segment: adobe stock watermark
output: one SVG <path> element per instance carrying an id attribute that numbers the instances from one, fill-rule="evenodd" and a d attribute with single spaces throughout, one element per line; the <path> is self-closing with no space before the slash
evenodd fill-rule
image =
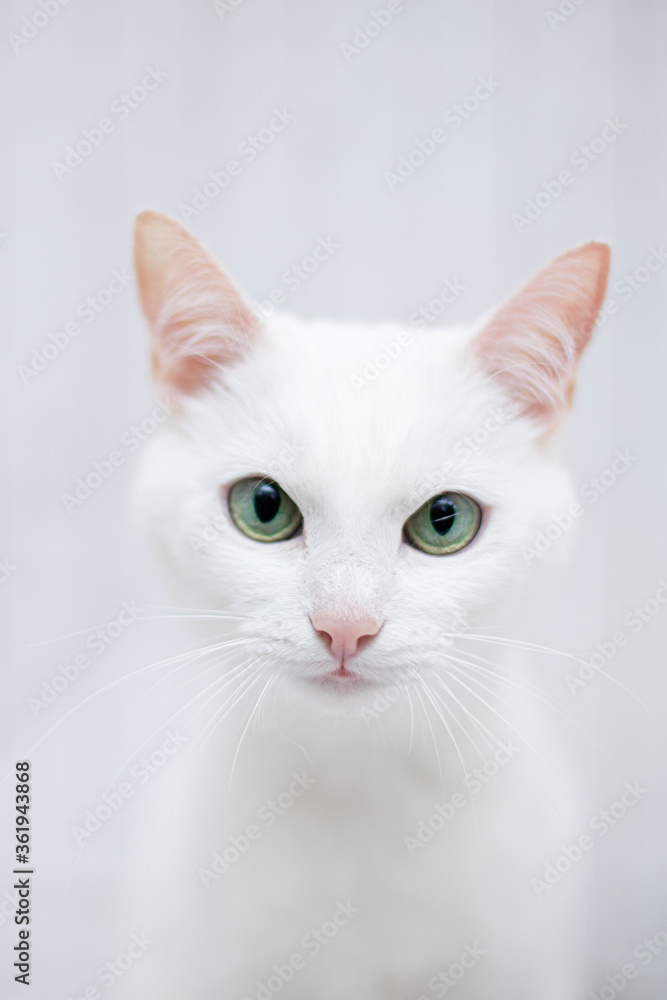
<path id="1" fill-rule="evenodd" d="M 595 324 L 596 327 L 603 327 L 609 317 L 618 314 L 620 304 L 630 301 L 651 279 L 653 275 L 662 269 L 667 261 L 667 252 L 661 244 L 658 248 L 651 246 L 648 253 L 643 262 L 614 282 L 613 290 L 617 298 L 608 296 L 602 306 Z"/>
<path id="2" fill-rule="evenodd" d="M 661 577 L 656 592 L 641 604 L 637 605 L 624 616 L 623 623 L 630 632 L 620 628 L 615 630 L 608 639 L 596 643 L 594 653 L 589 657 L 587 662 L 582 663 L 577 672 L 570 672 L 564 676 L 564 681 L 570 693 L 574 696 L 581 690 L 589 685 L 600 673 L 604 672 L 609 663 L 616 657 L 618 650 L 626 646 L 632 636 L 642 631 L 667 605 L 667 582 Z"/>
<path id="3" fill-rule="evenodd" d="M 251 163 L 272 144 L 276 137 L 283 132 L 297 117 L 284 106 L 282 108 L 274 107 L 272 114 L 266 125 L 240 142 L 236 148 L 236 156 L 229 159 L 221 169 L 210 171 L 206 179 L 194 189 L 188 201 L 179 203 L 178 210 L 181 220 L 185 223 L 198 216 L 229 187 L 233 179 L 242 173 L 245 165 Z"/>
<path id="4" fill-rule="evenodd" d="M 7 33 L 7 40 L 15 54 L 19 53 L 23 47 L 39 35 L 42 30 L 55 18 L 63 7 L 69 4 L 71 0 L 39 0 L 38 6 L 31 15 L 24 16 L 21 21 L 20 30 Z"/>
<path id="5" fill-rule="evenodd" d="M 415 330 L 421 332 L 427 329 L 429 325 L 437 321 L 445 311 L 447 307 L 453 304 L 469 287 L 460 278 L 456 277 L 452 279 L 445 279 L 443 284 L 438 294 L 412 312 L 408 318 L 408 324 Z"/>
<path id="6" fill-rule="evenodd" d="M 231 13 L 238 9 L 246 0 L 213 0 L 213 7 L 221 21 L 224 20 L 226 14 Z"/>
<path id="7" fill-rule="evenodd" d="M 135 963 L 142 958 L 155 942 L 144 931 L 139 934 L 133 933 L 124 951 L 102 965 L 95 972 L 95 982 L 87 986 L 80 992 L 69 995 L 68 1000 L 102 1000 L 103 994 L 99 988 L 98 983 L 107 991 L 126 975 Z"/>
<path id="8" fill-rule="evenodd" d="M 521 747 L 515 744 L 510 740 L 498 741 L 499 746 L 491 758 L 487 759 L 480 767 L 474 768 L 466 774 L 463 781 L 465 792 L 455 792 L 447 802 L 434 804 L 433 812 L 426 818 L 419 821 L 414 835 L 407 835 L 402 838 L 410 857 L 413 857 L 427 845 L 440 832 L 449 824 L 460 811 L 470 804 L 472 798 L 480 793 L 513 759 L 521 751 Z"/>
<path id="9" fill-rule="evenodd" d="M 402 13 L 405 8 L 402 0 L 390 0 L 385 7 L 373 11 L 371 17 L 362 25 L 357 26 L 353 32 L 350 41 L 339 42 L 339 48 L 346 63 L 350 63 L 354 57 L 364 52 L 378 36 L 393 22 L 394 18 Z"/>
<path id="10" fill-rule="evenodd" d="M 550 522 L 543 530 L 536 533 L 531 547 L 522 545 L 521 552 L 528 566 L 535 560 L 540 558 L 553 547 L 585 512 L 585 508 L 577 501 L 572 501 L 565 510 L 551 516 Z M 629 470 L 638 460 L 638 456 L 634 455 L 630 448 L 616 450 L 614 457 L 607 467 L 596 476 L 592 477 L 580 486 L 579 493 L 589 506 L 596 504 Z"/>
<path id="11" fill-rule="evenodd" d="M 651 935 L 645 938 L 634 947 L 632 954 L 638 963 L 628 962 L 622 965 L 619 970 L 605 976 L 605 984 L 595 990 L 590 990 L 585 1000 L 613 1000 L 622 993 L 631 982 L 639 977 L 643 969 L 651 965 L 655 958 L 661 956 L 667 947 L 667 923 Z"/>
<path id="12" fill-rule="evenodd" d="M 519 404 L 508 403 L 492 408 L 488 408 L 484 417 L 474 429 L 454 442 L 449 450 L 450 456 L 439 468 L 432 471 L 418 488 L 413 491 L 405 505 L 406 514 L 414 512 L 420 504 L 433 495 L 435 491 L 443 489 L 443 484 L 453 471 L 459 469 L 482 451 L 490 439 L 505 426 L 513 421 L 522 411 Z"/>
<path id="13" fill-rule="evenodd" d="M 381 349 L 374 357 L 366 360 L 361 375 L 354 374 L 350 376 L 351 383 L 358 392 L 372 382 L 396 360 L 400 357 L 404 349 L 413 343 L 413 335 L 411 330 L 402 330 L 397 335 L 395 339 L 381 344 Z"/>
<path id="14" fill-rule="evenodd" d="M 88 809 L 80 824 L 72 826 L 70 831 L 75 842 L 79 847 L 90 839 L 120 811 L 129 799 L 133 798 L 138 788 L 147 784 L 188 741 L 188 737 L 178 731 L 167 730 L 160 746 L 133 764 L 129 772 L 129 780 L 120 783 L 115 790 L 103 794 L 99 803 L 92 809 Z"/>
<path id="15" fill-rule="evenodd" d="M 442 126 L 436 126 L 425 138 L 415 139 L 412 147 L 407 153 L 400 156 L 394 171 L 385 171 L 384 178 L 391 192 L 411 178 L 414 174 L 448 139 L 448 132 Z M 494 79 L 492 73 L 485 76 L 479 76 L 476 86 L 463 100 L 451 106 L 442 115 L 444 122 L 451 127 L 451 131 L 455 131 L 477 112 L 480 108 L 501 86 L 500 82 Z"/>
<path id="16" fill-rule="evenodd" d="M 509 219 L 518 235 L 531 225 L 576 182 L 577 177 L 586 172 L 617 140 L 629 126 L 617 116 L 606 119 L 600 133 L 587 142 L 580 145 L 570 155 L 568 161 L 576 172 L 568 168 L 561 169 L 555 178 L 543 181 L 538 192 L 524 201 L 523 212 L 512 212 Z"/>
<path id="17" fill-rule="evenodd" d="M 360 716 L 367 728 L 375 721 L 391 708 L 399 699 L 407 694 L 410 686 L 407 680 L 402 680 L 394 684 L 389 685 L 374 697 L 371 707 L 363 706 L 360 710 Z"/>
<path id="18" fill-rule="evenodd" d="M 454 303 L 469 287 L 458 278 L 445 279 L 438 295 L 411 313 L 408 322 L 412 329 L 399 331 L 395 338 L 381 344 L 379 352 L 371 358 L 366 359 L 361 375 L 354 374 L 349 377 L 353 385 L 358 392 L 372 382 L 395 361 L 400 357 L 404 349 L 414 343 L 412 330 L 422 331 L 439 318 L 445 311 L 446 307 Z"/>
<path id="19" fill-rule="evenodd" d="M 587 0 L 562 0 L 556 10 L 549 9 L 544 13 L 551 28 L 555 30 L 559 25 L 563 23 L 579 9 Z"/>
<path id="20" fill-rule="evenodd" d="M 104 143 L 107 137 L 115 131 L 118 123 L 127 119 L 134 110 L 144 103 L 148 96 L 158 88 L 169 74 L 157 67 L 147 67 L 140 81 L 129 90 L 121 93 L 110 105 L 110 112 L 113 117 L 104 116 L 91 128 L 84 128 L 79 139 L 66 147 L 62 161 L 52 160 L 51 167 L 59 182 L 70 175 Z"/>
<path id="21" fill-rule="evenodd" d="M 17 366 L 17 373 L 25 385 L 47 368 L 60 354 L 68 348 L 72 341 L 82 333 L 81 319 L 86 326 L 94 322 L 127 287 L 134 279 L 128 268 L 124 266 L 112 270 L 106 282 L 92 294 L 81 300 L 75 307 L 73 311 L 76 318 L 69 320 L 56 332 L 49 334 L 48 339 L 38 348 L 32 348 L 30 362 Z"/>
<path id="22" fill-rule="evenodd" d="M 93 461 L 91 470 L 77 478 L 71 492 L 62 493 L 60 498 L 69 515 L 88 500 L 113 476 L 117 469 L 124 465 L 128 457 L 136 452 L 158 429 L 174 411 L 174 405 L 170 400 L 156 402 L 150 414 L 137 423 L 132 425 L 121 434 L 118 448 L 113 449 L 102 459 Z"/>
<path id="23" fill-rule="evenodd" d="M 0 561 L 0 587 L 9 581 L 18 569 L 18 567 L 13 563 L 9 557 L 3 557 Z"/>
<path id="24" fill-rule="evenodd" d="M 293 807 L 296 801 L 302 797 L 316 782 L 316 777 L 304 771 L 300 773 L 294 772 L 289 786 L 274 799 L 269 799 L 257 812 L 257 823 L 248 824 L 240 834 L 229 837 L 226 845 L 214 853 L 211 859 L 210 868 L 202 867 L 198 868 L 198 876 L 203 886 L 207 889 L 243 857 L 248 851 L 253 843 L 261 839 L 265 830 L 274 826 L 278 819 Z"/>
<path id="25" fill-rule="evenodd" d="M 96 659 L 105 653 L 129 627 L 140 617 L 144 609 L 137 606 L 135 601 L 128 602 L 123 601 L 116 617 L 109 622 L 92 630 L 85 641 L 83 650 L 76 654 L 67 662 L 61 665 L 49 679 L 42 682 L 38 695 L 28 696 L 27 705 L 36 718 L 51 706 L 92 666 Z"/>
<path id="26" fill-rule="evenodd" d="M 445 997 L 482 959 L 487 953 L 487 949 L 482 948 L 476 941 L 473 945 L 465 944 L 457 960 L 451 963 L 446 970 L 441 970 L 428 981 L 427 987 L 430 993 L 440 998 Z M 416 1000 L 432 1000 L 432 997 L 422 994 Z"/>
<path id="27" fill-rule="evenodd" d="M 338 900 L 331 918 L 318 927 L 313 927 L 301 938 L 300 947 L 303 951 L 295 950 L 283 964 L 274 964 L 270 975 L 264 980 L 257 980 L 252 996 L 247 993 L 241 1000 L 269 1000 L 281 991 L 287 983 L 291 981 L 297 972 L 305 969 L 308 958 L 317 956 L 338 934 L 361 910 L 350 899 L 342 901 Z"/>
<path id="28" fill-rule="evenodd" d="M 563 877 L 567 874 L 589 854 L 600 840 L 607 836 L 628 813 L 647 795 L 649 790 L 639 781 L 626 782 L 623 790 L 615 801 L 606 809 L 602 809 L 591 818 L 589 825 L 592 833 L 582 833 L 573 844 L 562 845 L 560 855 L 552 862 L 547 863 L 540 877 L 531 877 L 530 884 L 538 899 L 542 897 L 560 883 Z"/>
<path id="29" fill-rule="evenodd" d="M 340 248 L 340 244 L 330 234 L 325 237 L 319 237 L 313 249 L 299 262 L 286 269 L 281 276 L 281 283 L 291 292 L 297 292 L 303 284 Z M 282 287 L 275 287 L 266 296 L 254 304 L 253 315 L 260 321 L 268 318 L 274 313 L 276 306 L 283 306 L 287 300 L 287 294 Z"/>

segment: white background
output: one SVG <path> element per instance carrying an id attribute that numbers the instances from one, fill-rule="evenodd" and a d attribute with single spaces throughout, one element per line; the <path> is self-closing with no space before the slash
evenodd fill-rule
<path id="1" fill-rule="evenodd" d="M 121 601 L 173 605 L 148 545 L 131 522 L 131 490 L 138 463 L 135 454 L 85 503 L 68 514 L 61 499 L 154 405 L 148 377 L 147 336 L 131 284 L 43 370 L 24 382 L 18 369 L 75 315 L 78 303 L 105 286 L 113 269 L 130 265 L 133 217 L 149 206 L 176 215 L 213 170 L 221 169 L 247 135 L 267 125 L 275 107 L 289 109 L 295 120 L 190 223 L 253 298 L 262 300 L 322 237 L 332 236 L 341 247 L 288 301 L 285 308 L 305 317 L 404 319 L 457 276 L 468 288 L 447 313 L 452 322 L 473 320 L 554 255 L 590 238 L 606 239 L 614 247 L 609 295 L 620 303 L 586 353 L 564 450 L 577 487 L 608 466 L 617 448 L 629 448 L 638 460 L 599 503 L 585 505 L 575 558 L 521 637 L 588 656 L 622 624 L 627 612 L 653 595 L 667 572 L 665 443 L 667 342 L 664 315 L 667 266 L 625 302 L 613 287 L 667 240 L 665 99 L 667 80 L 667 7 L 658 0 L 585 0 L 560 22 L 550 25 L 545 1 L 409 0 L 377 38 L 347 60 L 340 48 L 383 2 L 244 0 L 222 16 L 205 0 L 72 0 L 15 53 L 9 37 L 41 8 L 31 2 L 4 1 L 0 12 L 3 158 L 0 191 L 0 278 L 2 293 L 2 554 L 17 568 L 0 588 L 0 606 L 6 640 L 0 708 L 5 776 L 14 760 L 30 754 L 34 769 L 35 951 L 33 998 L 78 997 L 102 963 L 124 950 L 134 930 L 119 887 L 123 879 L 141 884 L 148 841 L 135 832 L 151 825 L 162 779 L 120 812 L 88 845 L 70 882 L 77 853 L 70 831 L 155 727 L 131 711 L 144 682 L 124 681 L 64 717 L 93 692 L 188 641 L 186 627 L 157 619 L 134 624 L 58 701 L 36 717 L 26 701 L 84 646 L 85 634 L 33 646 L 114 619 Z M 667 612 L 662 610 L 615 658 L 606 671 L 652 708 L 654 718 L 616 684 L 599 676 L 574 699 L 562 683 L 568 661 L 538 658 L 541 684 L 600 741 L 581 767 L 599 770 L 599 808 L 614 800 L 626 780 L 641 780 L 650 792 L 595 853 L 589 920 L 589 951 L 611 972 L 631 958 L 634 946 L 667 924 L 667 884 L 659 867 L 667 822 L 665 648 Z M 501 86 L 404 184 L 391 191 L 384 175 L 489 73 Z M 52 164 L 105 116 L 116 128 L 78 167 L 59 180 Z M 576 181 L 519 233 L 511 218 L 565 167 Z M 569 157 L 616 116 L 628 126 L 584 173 L 573 167 Z M 124 121 L 109 111 L 114 100 L 140 83 L 148 67 L 159 67 L 167 77 Z M 11 783 L 1 786 L 0 898 L 11 885 Z M 629 998 L 657 1000 L 667 983 L 667 950 L 626 990 Z M 0 927 L 0 980 L 4 995 L 23 995 L 11 981 L 12 924 L 6 917 Z"/>

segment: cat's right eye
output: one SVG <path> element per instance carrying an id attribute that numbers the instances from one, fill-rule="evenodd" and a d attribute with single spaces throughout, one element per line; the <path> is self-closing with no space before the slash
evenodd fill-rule
<path id="1" fill-rule="evenodd" d="M 298 532 L 302 524 L 302 515 L 295 503 L 276 482 L 257 477 L 251 477 L 238 482 L 231 487 L 228 497 L 228 509 L 233 522 L 240 531 L 254 540 L 262 542 L 277 542 L 291 538 Z"/>
<path id="2" fill-rule="evenodd" d="M 464 548 L 471 543 L 479 530 L 482 519 L 482 511 L 480 505 L 472 498 L 460 493 L 451 492 L 438 495 L 430 499 L 409 518 L 404 527 L 405 538 L 414 547 L 430 555 L 450 555 Z"/>

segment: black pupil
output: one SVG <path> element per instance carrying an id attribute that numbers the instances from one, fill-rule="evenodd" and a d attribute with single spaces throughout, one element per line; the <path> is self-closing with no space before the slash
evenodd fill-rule
<path id="1" fill-rule="evenodd" d="M 435 498 L 431 503 L 429 511 L 431 523 L 435 531 L 439 534 L 444 536 L 451 530 L 457 513 L 456 508 L 450 499 L 444 496 Z"/>
<path id="2" fill-rule="evenodd" d="M 281 499 L 279 489 L 275 483 L 262 483 L 254 490 L 254 505 L 256 514 L 260 522 L 265 523 L 269 522 L 274 519 L 277 514 L 280 507 Z"/>

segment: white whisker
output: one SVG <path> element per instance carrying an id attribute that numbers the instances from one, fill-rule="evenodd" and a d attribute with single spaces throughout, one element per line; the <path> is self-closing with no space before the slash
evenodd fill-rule
<path id="1" fill-rule="evenodd" d="M 512 639 L 505 637 L 500 637 L 459 632 L 452 632 L 450 633 L 442 633 L 443 636 L 449 638 L 461 638 L 517 648 L 529 649 L 533 651 L 543 652 L 564 657 L 572 660 L 582 665 L 586 665 L 586 661 L 582 658 L 574 654 L 559 650 L 549 647 L 520 640 Z"/>
<path id="2" fill-rule="evenodd" d="M 452 665 L 450 674 L 449 676 L 468 691 L 471 695 L 477 699 L 490 711 L 495 715 L 509 728 L 514 732 L 518 739 L 524 743 L 535 755 L 542 765 L 543 764 L 552 778 L 554 777 L 548 764 L 542 756 L 533 745 L 507 718 L 503 716 L 487 701 L 476 691 L 463 682 L 457 674 L 463 674 L 471 683 L 475 683 L 484 690 L 512 709 L 514 708 L 498 695 L 481 682 L 470 676 L 458 667 Z"/>
<path id="3" fill-rule="evenodd" d="M 135 620 L 140 621 L 167 620 L 186 620 L 209 619 L 237 621 L 238 620 L 249 620 L 249 616 L 231 615 L 216 612 L 208 613 L 165 615 L 147 615 L 139 614 Z M 98 629 L 107 627 L 111 621 L 107 619 L 106 621 L 56 637 L 26 644 L 26 648 L 34 648 L 62 641 L 79 635 L 83 635 Z"/>
<path id="4" fill-rule="evenodd" d="M 431 734 L 440 778 L 441 785 L 444 790 L 444 781 L 437 741 L 435 735 L 430 719 L 422 698 L 421 693 L 418 687 L 416 687 L 415 692 L 424 710 L 424 715 Z M 416 676 L 424 686 L 423 678 L 417 673 Z"/>
<path id="5" fill-rule="evenodd" d="M 156 688 L 165 683 L 168 679 L 199 658 L 208 656 L 220 651 L 232 650 L 239 646 L 246 645 L 255 641 L 254 637 L 244 637 L 237 639 L 231 639 L 208 646 L 194 652 L 190 658 L 179 664 L 156 682 L 141 698 L 135 707 L 135 710 L 144 701 L 149 697 Z"/>
<path id="6" fill-rule="evenodd" d="M 253 719 L 257 719 L 255 714 L 259 712 L 259 708 L 267 690 L 271 687 L 276 677 L 275 673 L 269 677 L 267 682 L 252 707 L 247 721 L 241 733 L 236 751 L 235 752 L 230 770 L 229 785 L 230 793 L 232 789 L 234 771 L 244 738 Z M 262 670 L 267 669 L 264 666 Z"/>
<path id="7" fill-rule="evenodd" d="M 487 738 L 486 734 L 494 738 L 490 730 L 486 729 L 469 711 L 460 699 L 454 693 L 441 676 L 437 672 L 433 671 L 432 675 L 438 682 L 449 698 L 459 706 L 466 717 L 470 719 L 471 723 L 480 734 L 489 748 L 492 745 Z M 482 760 L 484 756 L 470 736 L 459 721 L 460 726 Z"/>

